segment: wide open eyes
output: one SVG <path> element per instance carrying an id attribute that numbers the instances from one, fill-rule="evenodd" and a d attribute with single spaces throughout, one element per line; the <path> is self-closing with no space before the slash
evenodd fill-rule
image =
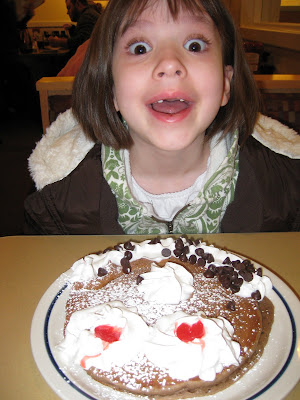
<path id="1" fill-rule="evenodd" d="M 206 49 L 208 44 L 205 40 L 201 39 L 196 39 L 194 38 L 189 40 L 184 44 L 184 48 L 190 52 L 196 52 L 194 53 L 202 52 Z M 129 45 L 128 48 L 129 52 L 134 55 L 142 55 L 147 53 L 151 51 L 152 47 L 147 43 L 143 41 L 135 41 L 135 42 Z"/>
<path id="2" fill-rule="evenodd" d="M 141 55 L 146 53 L 152 50 L 152 47 L 148 44 L 145 42 L 139 41 L 141 42 L 138 42 L 134 43 L 129 46 L 129 52 L 132 54 L 137 55 Z"/>
<path id="3" fill-rule="evenodd" d="M 186 42 L 184 46 L 185 49 L 191 52 L 201 52 L 205 50 L 207 46 L 207 44 L 204 40 L 198 39 L 191 39 Z"/>

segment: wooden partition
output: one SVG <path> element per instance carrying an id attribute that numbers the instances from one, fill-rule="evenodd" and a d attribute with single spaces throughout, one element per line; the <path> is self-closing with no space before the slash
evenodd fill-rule
<path id="1" fill-rule="evenodd" d="M 49 97 L 54 96 L 66 96 L 71 95 L 74 77 L 44 77 L 36 82 L 36 87 L 39 92 L 43 132 L 45 133 L 46 129 L 52 121 L 51 118 L 51 109 L 49 105 Z M 300 75 L 254 75 L 255 80 L 259 88 L 263 92 L 268 93 L 300 93 Z"/>
<path id="2" fill-rule="evenodd" d="M 66 96 L 72 94 L 72 88 L 74 80 L 74 77 L 44 77 L 36 82 L 36 88 L 39 92 L 41 113 L 43 132 L 44 133 L 46 132 L 46 128 L 49 126 L 52 121 L 50 116 L 51 110 L 49 104 L 49 97 L 54 96 Z"/>

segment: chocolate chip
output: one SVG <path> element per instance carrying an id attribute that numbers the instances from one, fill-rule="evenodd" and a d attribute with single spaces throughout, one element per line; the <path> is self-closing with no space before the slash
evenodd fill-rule
<path id="1" fill-rule="evenodd" d="M 183 249 L 184 245 L 184 244 L 181 238 L 177 238 L 179 239 L 176 239 L 175 244 L 175 248 L 178 249 Z"/>
<path id="2" fill-rule="evenodd" d="M 231 311 L 235 311 L 236 309 L 235 301 L 233 300 L 232 300 L 228 302 L 226 306 L 227 309 Z"/>
<path id="3" fill-rule="evenodd" d="M 215 265 L 212 264 L 208 266 L 207 270 L 203 273 L 206 278 L 214 278 L 212 277 L 216 276 L 217 269 Z"/>
<path id="4" fill-rule="evenodd" d="M 251 265 L 251 261 L 249 259 L 245 259 L 245 261 L 244 259 L 242 263 L 246 266 L 246 267 L 250 265 Z"/>
<path id="5" fill-rule="evenodd" d="M 161 243 L 159 238 L 157 237 L 152 239 L 151 239 L 149 243 L 150 244 L 154 244 Z"/>
<path id="6" fill-rule="evenodd" d="M 212 278 L 216 275 L 213 273 L 214 272 L 208 269 L 205 270 L 207 271 L 204 271 L 203 275 L 207 278 Z"/>
<path id="7" fill-rule="evenodd" d="M 131 256 L 133 256 L 131 251 L 127 250 L 124 254 L 124 257 L 129 260 L 133 257 Z"/>
<path id="8" fill-rule="evenodd" d="M 179 257 L 182 253 L 182 249 L 179 249 L 175 248 L 173 252 L 176 257 Z"/>
<path id="9" fill-rule="evenodd" d="M 169 257 L 171 254 L 171 250 L 167 248 L 163 248 L 161 252 L 162 256 L 165 257 Z"/>
<path id="10" fill-rule="evenodd" d="M 101 267 L 98 269 L 98 271 L 97 275 L 100 277 L 104 276 L 108 274 L 108 271 L 105 269 Z"/>
<path id="11" fill-rule="evenodd" d="M 229 276 L 227 275 L 220 275 L 219 278 L 219 280 L 224 288 L 227 289 L 231 286 L 231 280 Z"/>
<path id="12" fill-rule="evenodd" d="M 210 264 L 208 267 L 208 269 L 214 273 L 216 276 L 217 272 L 217 268 L 214 264 Z"/>
<path id="13" fill-rule="evenodd" d="M 251 297 L 255 300 L 260 300 L 261 298 L 261 294 L 259 290 L 254 291 L 256 292 L 252 292 Z"/>
<path id="14" fill-rule="evenodd" d="M 124 248 L 127 250 L 134 250 L 135 246 L 129 241 L 128 241 L 124 243 Z"/>
<path id="15" fill-rule="evenodd" d="M 239 273 L 243 279 L 247 282 L 249 282 L 253 280 L 253 275 L 252 273 L 245 270 L 241 270 Z"/>
<path id="16" fill-rule="evenodd" d="M 255 269 L 253 265 L 246 267 L 246 269 L 248 272 L 255 273 Z"/>
<path id="17" fill-rule="evenodd" d="M 231 278 L 233 282 L 235 280 L 238 279 L 238 273 L 236 271 L 232 271 L 234 272 L 231 274 Z"/>
<path id="18" fill-rule="evenodd" d="M 211 253 L 205 253 L 201 256 L 209 262 L 213 262 L 214 261 L 214 257 L 213 256 Z"/>
<path id="19" fill-rule="evenodd" d="M 195 254 L 202 257 L 204 253 L 204 252 L 203 248 L 198 248 L 195 250 Z"/>
<path id="20" fill-rule="evenodd" d="M 256 270 L 256 274 L 261 277 L 262 277 L 262 268 L 260 267 Z"/>
<path id="21" fill-rule="evenodd" d="M 198 257 L 197 264 L 199 267 L 204 267 L 206 263 L 206 262 L 201 256 L 199 259 Z"/>
<path id="22" fill-rule="evenodd" d="M 231 266 L 231 261 L 229 257 L 226 257 L 223 262 L 223 264 L 230 264 Z"/>
<path id="23" fill-rule="evenodd" d="M 214 262 L 215 260 L 212 254 L 209 253 L 207 260 L 209 262 Z"/>
<path id="24" fill-rule="evenodd" d="M 182 254 L 188 254 L 189 252 L 189 246 L 184 246 L 184 248 L 182 250 Z"/>
<path id="25" fill-rule="evenodd" d="M 236 279 L 232 279 L 232 284 L 236 285 L 237 287 L 241 287 L 243 283 L 244 282 L 242 278 L 234 278 Z"/>
<path id="26" fill-rule="evenodd" d="M 243 263 L 245 266 L 247 271 L 253 273 L 255 272 L 255 269 L 253 264 L 248 260 L 244 260 Z"/>
<path id="27" fill-rule="evenodd" d="M 232 276 L 234 272 L 234 268 L 229 266 L 224 266 L 223 268 L 223 272 L 224 270 L 226 273 L 227 274 L 230 276 Z"/>
<path id="28" fill-rule="evenodd" d="M 244 264 L 243 263 L 239 263 L 237 268 L 235 268 L 239 271 L 246 271 L 246 268 Z"/>
<path id="29" fill-rule="evenodd" d="M 197 259 L 196 255 L 192 254 L 189 258 L 189 263 L 193 265 L 196 264 L 197 260 Z"/>
<path id="30" fill-rule="evenodd" d="M 144 279 L 142 276 L 138 275 L 136 281 L 137 285 L 139 285 Z"/>
<path id="31" fill-rule="evenodd" d="M 232 293 L 236 293 L 240 291 L 240 287 L 234 284 L 231 284 L 230 287 Z"/>
<path id="32" fill-rule="evenodd" d="M 114 248 L 114 250 L 119 251 L 123 250 L 121 249 L 123 248 L 119 245 L 115 245 Z"/>
<path id="33" fill-rule="evenodd" d="M 120 262 L 121 266 L 122 266 L 122 270 L 125 274 L 129 274 L 131 271 L 131 266 L 129 260 L 126 258 L 122 258 Z"/>
<path id="34" fill-rule="evenodd" d="M 236 260 L 232 261 L 232 264 L 235 269 L 239 270 L 241 265 L 241 264 L 240 260 Z M 244 269 L 244 266 L 243 267 Z"/>
<path id="35" fill-rule="evenodd" d="M 185 262 L 189 261 L 188 260 L 186 254 L 181 254 L 179 257 L 180 261 Z"/>

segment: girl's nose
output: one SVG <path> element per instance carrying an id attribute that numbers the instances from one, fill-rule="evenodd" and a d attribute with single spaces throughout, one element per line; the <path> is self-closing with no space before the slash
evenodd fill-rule
<path id="1" fill-rule="evenodd" d="M 153 71 L 153 79 L 172 78 L 184 78 L 187 72 L 185 67 L 176 53 L 170 51 L 164 52 L 162 49 L 157 63 Z"/>

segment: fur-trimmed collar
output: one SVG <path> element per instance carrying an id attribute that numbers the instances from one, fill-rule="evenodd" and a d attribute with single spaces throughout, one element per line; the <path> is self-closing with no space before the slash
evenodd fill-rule
<path id="1" fill-rule="evenodd" d="M 87 138 L 82 129 L 73 115 L 71 109 L 61 114 L 57 118 L 46 131 L 46 133 L 38 143 L 29 158 L 29 170 L 32 178 L 38 190 L 42 189 L 46 185 L 60 180 L 67 176 L 82 160 L 88 152 L 94 146 L 94 142 Z"/>
<path id="2" fill-rule="evenodd" d="M 252 135 L 255 139 L 262 143 L 265 146 L 271 148 L 274 152 L 290 157 L 288 158 L 299 159 L 300 157 L 300 135 L 294 130 L 282 124 L 278 121 L 266 116 L 259 114 L 259 116 Z"/>
<path id="3" fill-rule="evenodd" d="M 44 186 L 60 180 L 67 176 L 84 158 L 89 151 L 95 144 L 92 140 L 88 139 L 72 113 L 71 108 L 65 112 L 61 114 L 57 118 L 46 131 L 46 133 L 38 143 L 29 158 L 29 169 L 31 176 L 35 183 L 37 190 L 41 190 Z M 287 156 L 291 158 L 300 158 L 300 136 L 293 130 L 288 128 L 279 122 L 260 114 L 253 134 L 254 138 L 263 144 L 276 152 Z"/>

